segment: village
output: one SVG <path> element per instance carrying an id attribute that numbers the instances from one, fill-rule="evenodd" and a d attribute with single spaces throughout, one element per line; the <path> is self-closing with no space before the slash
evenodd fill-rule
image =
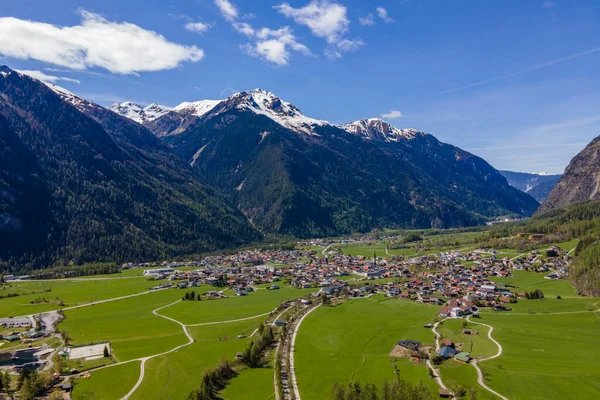
<path id="1" fill-rule="evenodd" d="M 325 256 L 315 251 L 281 250 L 258 251 L 248 250 L 231 255 L 210 256 L 194 262 L 165 262 L 157 264 L 125 264 L 121 269 L 144 268 L 143 274 L 150 279 L 160 281 L 152 290 L 172 288 L 182 289 L 210 285 L 216 288 L 203 295 L 208 298 L 226 297 L 224 289 L 229 288 L 238 296 L 248 296 L 259 284 L 270 284 L 269 289 L 279 289 L 278 283 L 283 282 L 297 288 L 321 288 L 315 295 L 362 297 L 374 293 L 442 306 L 439 315 L 456 317 L 472 314 L 479 307 L 489 307 L 496 311 L 510 311 L 510 304 L 527 297 L 528 293 L 515 291 L 510 284 L 493 282 L 490 278 L 496 277 L 511 278 L 512 271 L 523 270 L 538 272 L 549 280 L 565 279 L 568 275 L 567 268 L 570 258 L 559 248 L 553 245 L 546 252 L 556 257 L 540 257 L 540 251 L 533 251 L 518 258 L 501 257 L 493 249 L 478 249 L 468 252 L 452 251 L 410 258 L 398 257 L 387 258 L 344 255 Z"/>

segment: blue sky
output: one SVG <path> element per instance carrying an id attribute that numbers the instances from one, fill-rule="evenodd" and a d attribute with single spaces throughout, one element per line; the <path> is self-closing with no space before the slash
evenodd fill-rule
<path id="1" fill-rule="evenodd" d="M 0 62 L 18 70 L 40 71 L 57 84 L 101 104 L 130 100 L 144 104 L 155 102 L 172 106 L 184 101 L 223 98 L 234 92 L 261 87 L 298 106 L 306 115 L 338 123 L 383 115 L 396 126 L 418 128 L 485 158 L 497 168 L 524 171 L 561 172 L 575 154 L 600 132 L 600 5 L 598 1 L 472 0 L 329 0 L 256 0 L 100 1 L 0 0 Z"/>

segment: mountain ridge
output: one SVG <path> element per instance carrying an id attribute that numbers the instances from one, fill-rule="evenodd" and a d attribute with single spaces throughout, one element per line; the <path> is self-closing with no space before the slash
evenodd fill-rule
<path id="1" fill-rule="evenodd" d="M 5 67 L 0 67 L 0 154 L 0 243 L 0 264 L 5 267 L 26 266 L 40 267 L 45 265 L 107 261 L 154 260 L 169 256 L 202 252 L 240 245 L 261 239 L 262 235 L 213 188 L 203 185 L 188 165 L 143 126 L 65 91 L 51 88 L 39 81 Z"/>

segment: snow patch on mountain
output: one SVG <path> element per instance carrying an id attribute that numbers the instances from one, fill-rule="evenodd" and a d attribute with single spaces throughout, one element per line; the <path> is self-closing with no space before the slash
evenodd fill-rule
<path id="1" fill-rule="evenodd" d="M 384 141 L 389 142 L 397 142 L 402 139 L 406 139 L 410 140 L 419 135 L 426 135 L 424 133 L 412 128 L 400 129 L 393 126 L 381 119 L 377 118 L 372 118 L 368 119 L 364 119 L 340 125 L 337 127 L 349 133 L 360 136 L 368 140 Z"/>
<path id="2" fill-rule="evenodd" d="M 54 84 L 46 82 L 40 81 L 43 83 L 60 96 L 62 100 L 76 107 L 79 111 L 84 112 L 88 110 L 97 107 L 101 107 L 94 103 L 84 99 L 77 95 L 64 88 Z"/>
<path id="3" fill-rule="evenodd" d="M 282 100 L 270 92 L 262 89 L 254 89 L 254 90 L 237 93 L 231 96 L 223 102 L 227 108 L 234 108 L 251 111 L 257 114 L 266 116 L 277 123 L 282 126 L 298 132 L 302 132 L 311 135 L 316 135 L 314 128 L 318 126 L 330 125 L 327 121 L 311 118 L 303 115 L 297 107 L 290 103 Z"/>
<path id="4" fill-rule="evenodd" d="M 200 100 L 202 101 L 190 102 L 184 102 L 173 108 L 173 111 L 189 114 L 199 117 L 201 117 L 212 110 L 216 105 L 223 101 L 221 100 Z"/>
<path id="5" fill-rule="evenodd" d="M 166 114 L 171 111 L 171 108 L 154 103 L 147 106 L 143 107 L 136 103 L 129 101 L 121 103 L 117 102 L 109 106 L 108 109 L 118 114 L 142 124 L 146 122 L 150 122 Z"/>

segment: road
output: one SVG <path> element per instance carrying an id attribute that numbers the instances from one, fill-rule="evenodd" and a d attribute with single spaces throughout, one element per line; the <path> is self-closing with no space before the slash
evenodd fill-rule
<path id="1" fill-rule="evenodd" d="M 486 324 L 472 321 L 469 316 L 466 320 L 474 324 L 485 326 L 489 328 L 488 335 L 487 335 L 490 340 L 496 344 L 498 348 L 498 352 L 494 355 L 490 357 L 480 359 L 480 360 L 473 359 L 472 363 L 471 363 L 476 370 L 478 375 L 478 384 L 483 388 L 493 394 L 499 397 L 503 400 L 509 400 L 508 398 L 502 395 L 496 391 L 487 386 L 482 372 L 478 365 L 478 361 L 486 361 L 494 359 L 502 355 L 503 351 L 502 345 L 492 337 L 492 333 L 494 329 L 491 325 Z"/>
<path id="2" fill-rule="evenodd" d="M 426 362 L 427 367 L 432 371 L 433 371 L 433 375 L 435 379 L 440 387 L 449 391 L 450 393 L 450 390 L 443 382 L 440 375 L 438 370 L 436 370 L 430 360 L 428 359 Z M 446 318 L 441 321 L 435 323 L 432 329 L 432 333 L 433 332 L 435 336 L 436 353 L 440 352 L 440 346 L 439 339 L 441 338 L 441 334 L 437 330 L 440 323 L 451 318 Z M 452 392 L 453 400 L 457 400 L 457 399 Z"/>
<path id="3" fill-rule="evenodd" d="M 295 325 L 291 341 L 289 353 L 290 365 L 290 371 L 295 400 L 301 400 L 300 394 L 298 389 L 296 376 L 295 372 L 294 361 L 295 343 L 298 331 L 303 321 L 309 314 L 321 306 L 319 304 L 308 311 L 299 319 Z"/>

